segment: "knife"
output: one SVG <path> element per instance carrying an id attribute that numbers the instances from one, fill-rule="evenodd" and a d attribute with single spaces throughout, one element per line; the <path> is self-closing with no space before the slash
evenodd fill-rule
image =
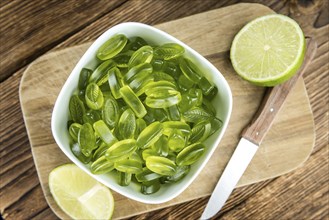
<path id="1" fill-rule="evenodd" d="M 275 117 L 283 105 L 290 90 L 293 88 L 297 81 L 303 74 L 308 65 L 311 61 L 316 53 L 317 45 L 315 41 L 310 38 L 306 38 L 306 52 L 303 64 L 295 75 L 287 81 L 274 87 L 268 88 L 259 108 L 250 124 L 242 131 L 241 138 L 233 154 L 219 180 L 200 219 L 209 219 L 215 215 L 223 206 L 251 161 L 266 134 L 273 122 Z"/>

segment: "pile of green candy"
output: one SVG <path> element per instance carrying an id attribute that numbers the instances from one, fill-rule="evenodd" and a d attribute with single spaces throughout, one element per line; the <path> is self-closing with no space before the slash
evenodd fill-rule
<path id="1" fill-rule="evenodd" d="M 174 43 L 168 43 L 158 46 L 150 46 L 142 37 L 136 37 L 129 39 L 123 34 L 117 34 L 104 43 L 97 51 L 97 57 L 100 62 L 95 70 L 83 68 L 80 73 L 77 91 L 71 96 L 69 104 L 70 119 L 68 123 L 68 128 L 71 139 L 71 149 L 74 155 L 82 162 L 90 165 L 91 172 L 95 174 L 101 174 L 117 170 L 119 185 L 126 186 L 132 181 L 140 183 L 142 194 L 151 194 L 157 192 L 163 184 L 177 182 L 187 175 L 190 169 L 190 165 L 197 161 L 205 151 L 204 141 L 222 126 L 221 120 L 216 117 L 216 110 L 210 102 L 217 93 L 217 88 L 209 82 L 196 65 L 189 59 L 184 56 L 185 51 L 183 47 Z"/>

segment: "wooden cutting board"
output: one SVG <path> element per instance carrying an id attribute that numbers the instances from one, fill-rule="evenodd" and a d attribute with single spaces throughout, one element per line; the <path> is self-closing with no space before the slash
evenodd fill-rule
<path id="1" fill-rule="evenodd" d="M 158 25 L 156 27 L 174 36 L 189 45 L 204 56 L 217 67 L 227 80 L 232 90 L 233 96 L 233 111 L 227 131 L 211 159 L 196 180 L 181 195 L 169 202 L 157 205 L 143 204 L 124 197 L 114 192 L 115 204 L 114 218 L 122 218 L 184 202 L 209 195 L 212 191 L 225 166 L 232 154 L 238 142 L 241 131 L 248 123 L 259 106 L 265 89 L 251 85 L 237 76 L 232 68 L 229 59 L 229 48 L 234 36 L 242 26 L 254 18 L 267 14 L 274 13 L 270 8 L 257 4 L 240 4 L 211 11 Z M 48 176 L 50 171 L 59 165 L 70 162 L 57 145 L 52 136 L 50 123 L 53 106 L 61 88 L 73 68 L 90 44 L 89 43 L 49 53 L 39 58 L 27 68 L 22 78 L 20 86 L 20 101 L 30 141 L 32 152 L 42 188 L 49 205 L 60 218 L 68 218 L 58 207 L 50 194 L 48 186 Z M 311 153 L 315 137 L 313 119 L 306 90 L 302 78 L 289 95 L 285 104 L 275 120 L 273 126 L 267 135 L 250 165 L 237 186 L 246 185 L 281 175 L 301 166 Z"/>

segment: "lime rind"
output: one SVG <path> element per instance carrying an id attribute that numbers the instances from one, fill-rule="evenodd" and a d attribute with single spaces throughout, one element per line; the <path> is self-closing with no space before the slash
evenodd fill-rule
<path id="1" fill-rule="evenodd" d="M 244 26 L 238 33 L 235 37 L 232 43 L 230 54 L 230 56 L 233 67 L 240 77 L 256 85 L 261 86 L 274 86 L 278 84 L 282 83 L 290 78 L 295 74 L 302 64 L 304 58 L 306 47 L 306 43 L 304 35 L 301 29 L 297 23 L 292 19 L 286 16 L 277 14 L 273 14 L 260 17 L 253 20 Z M 267 33 L 258 33 L 252 32 L 254 27 L 264 21 L 274 19 L 278 19 L 288 24 L 293 27 L 296 32 L 295 36 L 298 37 L 297 41 L 298 49 L 295 53 L 295 57 L 293 61 L 279 74 L 264 77 L 254 76 L 249 72 L 245 70 L 239 65 L 239 61 L 241 61 L 241 57 L 235 57 L 239 46 L 238 44 L 242 37 L 247 34 L 255 36 L 258 35 L 264 35 Z M 255 38 L 254 41 L 261 41 L 260 40 Z M 247 54 L 249 55 L 248 60 L 252 54 Z M 256 56 L 260 56 L 257 53 Z M 265 27 L 268 28 L 268 26 Z"/>

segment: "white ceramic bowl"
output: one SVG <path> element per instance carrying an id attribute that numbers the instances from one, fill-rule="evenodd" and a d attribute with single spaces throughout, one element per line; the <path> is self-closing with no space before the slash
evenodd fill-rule
<path id="1" fill-rule="evenodd" d="M 170 200 L 177 196 L 187 188 L 192 182 L 204 167 L 218 145 L 227 127 L 232 108 L 232 96 L 230 88 L 228 84 L 222 75 L 211 63 L 198 53 L 182 42 L 162 31 L 147 25 L 139 23 L 130 22 L 120 24 L 113 27 L 104 33 L 92 44 L 79 61 L 71 73 L 64 85 L 58 97 L 53 110 L 51 125 L 54 138 L 60 148 L 70 160 L 87 173 L 99 181 L 113 190 L 127 197 L 140 202 L 153 204 L 162 203 Z M 158 45 L 169 42 L 174 42 L 183 46 L 186 52 L 185 55 L 195 62 L 204 73 L 208 79 L 216 85 L 218 89 L 218 95 L 214 98 L 213 103 L 217 111 L 217 115 L 223 122 L 222 128 L 205 141 L 206 150 L 200 160 L 193 164 L 189 173 L 183 180 L 173 184 L 164 184 L 158 192 L 150 195 L 145 195 L 140 192 L 140 186 L 133 183 L 126 187 L 123 187 L 118 184 L 115 174 L 93 175 L 86 164 L 81 163 L 72 153 L 69 144 L 69 134 L 67 130 L 67 123 L 69 116 L 68 108 L 70 97 L 76 89 L 80 72 L 83 67 L 93 69 L 97 66 L 96 53 L 97 49 L 107 40 L 112 36 L 118 33 L 124 34 L 128 37 L 139 36 L 145 39 L 149 43 Z"/>

